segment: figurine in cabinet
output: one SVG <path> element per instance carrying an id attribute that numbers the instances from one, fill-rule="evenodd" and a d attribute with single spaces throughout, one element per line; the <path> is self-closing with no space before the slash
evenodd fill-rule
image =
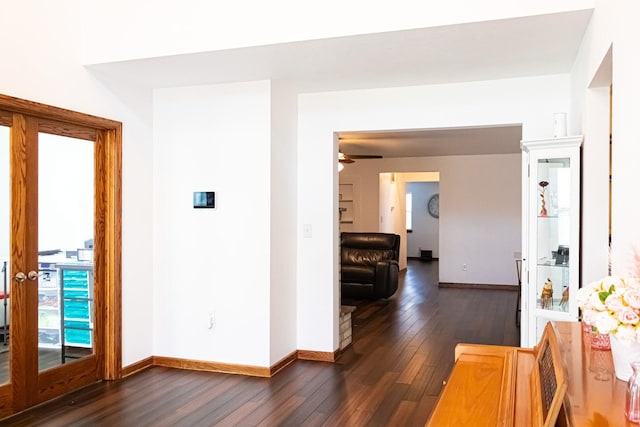
<path id="1" fill-rule="evenodd" d="M 566 309 L 568 303 L 569 293 L 569 287 L 565 287 L 564 291 L 563 289 L 561 300 L 560 303 L 560 307 L 564 309 Z"/>
<path id="2" fill-rule="evenodd" d="M 541 308 L 548 309 L 552 307 L 553 289 L 553 284 L 550 278 L 547 278 L 547 280 L 543 286 L 541 297 Z"/>
<path id="3" fill-rule="evenodd" d="M 539 214 L 540 217 L 545 217 L 547 216 L 547 212 L 545 200 L 545 192 L 546 188 L 549 184 L 549 182 L 547 181 L 542 181 L 538 183 L 541 188 L 540 190 L 541 202 L 541 210 Z"/>

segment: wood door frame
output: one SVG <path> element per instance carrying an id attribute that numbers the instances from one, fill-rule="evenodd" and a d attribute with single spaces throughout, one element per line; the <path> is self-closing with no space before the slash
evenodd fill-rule
<path id="1" fill-rule="evenodd" d="M 0 125 L 25 127 L 17 134 L 38 131 L 94 141 L 95 234 L 94 249 L 96 254 L 94 265 L 95 281 L 104 284 L 95 296 L 95 329 L 94 333 L 96 365 L 97 369 L 95 379 L 115 380 L 122 377 L 121 249 L 122 176 L 122 123 L 107 119 L 21 99 L 0 94 Z M 0 419 L 35 402 L 13 401 L 14 391 L 25 393 L 23 389 L 12 390 L 16 386 L 12 380 L 11 384 L 0 386 Z M 70 382 L 63 387 L 65 392 L 85 384 L 82 379 Z M 45 398 L 53 397 L 36 385 L 30 384 L 28 388 Z M 12 198 L 28 197 L 12 186 Z M 26 356 L 25 348 L 15 347 L 12 340 L 10 349 Z M 14 301 L 12 305 L 12 315 L 23 316 L 16 308 L 18 304 Z M 35 263 L 37 271 L 37 261 L 26 259 L 27 266 Z M 44 382 L 57 381 L 54 374 Z M 12 369 L 21 369 L 25 366 L 13 366 Z M 23 144 L 19 139 L 13 143 Z M 26 237 L 19 235 L 18 239 Z"/>

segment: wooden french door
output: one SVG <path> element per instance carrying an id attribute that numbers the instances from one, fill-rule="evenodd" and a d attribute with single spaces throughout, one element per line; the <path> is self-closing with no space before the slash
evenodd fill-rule
<path id="1" fill-rule="evenodd" d="M 0 183 L 0 208 L 8 211 L 9 215 L 0 216 L 0 263 L 3 268 L 2 303 L 6 313 L 0 333 L 3 340 L 0 344 L 0 418 L 22 410 L 98 380 L 119 378 L 121 370 L 120 289 L 121 123 L 0 95 Z"/>

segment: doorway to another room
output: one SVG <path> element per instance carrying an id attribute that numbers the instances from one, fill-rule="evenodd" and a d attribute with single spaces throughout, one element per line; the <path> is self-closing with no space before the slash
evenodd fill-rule
<path id="1" fill-rule="evenodd" d="M 430 261 L 439 259 L 439 200 L 440 198 L 438 181 L 411 181 L 406 183 L 406 191 L 407 255 L 409 259 L 418 259 L 422 261 Z"/>

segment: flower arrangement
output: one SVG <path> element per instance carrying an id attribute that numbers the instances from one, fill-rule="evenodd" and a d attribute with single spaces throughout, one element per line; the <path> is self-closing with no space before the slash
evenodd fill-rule
<path id="1" fill-rule="evenodd" d="M 578 305 L 582 311 L 582 321 L 591 326 L 601 334 L 609 333 L 616 336 L 622 342 L 640 342 L 640 282 L 635 278 L 625 278 L 614 276 L 608 276 L 598 281 L 590 283 L 578 290 L 577 297 Z"/>

